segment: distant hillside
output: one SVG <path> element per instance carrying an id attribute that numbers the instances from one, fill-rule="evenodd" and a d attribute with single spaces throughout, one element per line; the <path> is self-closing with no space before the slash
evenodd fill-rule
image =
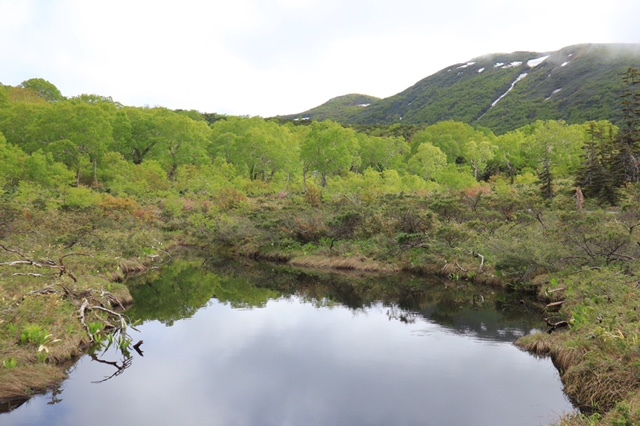
<path id="1" fill-rule="evenodd" d="M 296 121 L 301 120 L 314 120 L 318 121 L 331 120 L 335 120 L 344 121 L 362 112 L 363 109 L 380 100 L 381 99 L 372 96 L 357 94 L 349 94 L 334 98 L 321 105 L 303 113 L 279 117 L 282 118 Z"/>
<path id="2" fill-rule="evenodd" d="M 418 82 L 413 86 L 391 97 L 379 100 L 362 95 L 349 95 L 337 98 L 309 111 L 280 118 L 292 120 L 305 118 L 319 120 L 331 119 L 346 124 L 432 124 L 446 120 L 455 120 L 490 128 L 497 133 L 502 133 L 522 126 L 538 119 L 561 119 L 571 123 L 605 119 L 616 121 L 620 118 L 619 100 L 623 89 L 622 74 L 630 67 L 640 68 L 640 44 L 585 44 L 567 47 L 555 52 L 519 52 L 487 55 L 448 67 Z"/>

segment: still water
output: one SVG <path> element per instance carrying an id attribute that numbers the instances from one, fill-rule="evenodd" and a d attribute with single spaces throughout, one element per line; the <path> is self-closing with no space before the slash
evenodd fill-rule
<path id="1" fill-rule="evenodd" d="M 132 351 L 130 359 L 111 349 L 98 358 L 115 364 L 106 364 L 83 357 L 57 392 L 35 397 L 15 411 L 0 415 L 0 425 L 451 425 L 547 425 L 574 409 L 562 391 L 558 374 L 549 359 L 538 359 L 514 347 L 513 341 L 540 326 L 539 313 L 527 312 L 527 307 L 511 297 L 465 284 L 403 276 L 380 278 L 280 271 L 264 265 L 231 270 L 188 260 L 142 279 L 130 286 L 138 305 L 129 313 L 144 322 L 130 333 L 134 342 L 141 339 L 144 356 Z"/>

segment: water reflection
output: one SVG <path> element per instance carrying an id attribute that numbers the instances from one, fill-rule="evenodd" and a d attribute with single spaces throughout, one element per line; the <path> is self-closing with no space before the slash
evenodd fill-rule
<path id="1" fill-rule="evenodd" d="M 121 424 L 256 425 L 515 425 L 546 425 L 572 408 L 562 393 L 557 373 L 548 360 L 539 360 L 524 353 L 509 343 L 516 335 L 536 326 L 536 319 L 516 313 L 508 299 L 485 290 L 484 303 L 479 305 L 457 286 L 405 277 L 398 290 L 386 282 L 365 277 L 355 280 L 340 276 L 302 275 L 295 271 L 274 271 L 268 266 L 259 271 L 245 269 L 224 278 L 219 275 L 199 278 L 200 289 L 187 296 L 200 305 L 186 310 L 182 300 L 174 311 L 168 308 L 139 327 L 145 349 L 144 358 L 134 355 L 133 366 L 123 374 L 99 385 L 90 383 L 112 374 L 110 366 L 83 359 L 57 396 L 63 403 L 47 405 L 50 395 L 39 397 L 12 413 L 0 416 L 1 424 L 104 425 Z M 159 288 L 156 283 L 141 282 L 141 286 L 157 295 L 154 303 L 165 298 L 163 290 L 177 299 L 181 292 Z M 244 280 L 252 302 L 242 301 L 236 284 Z M 152 313 L 140 302 L 136 312 L 142 318 Z M 184 264 L 180 279 L 195 279 Z M 255 285 L 246 284 L 248 276 L 261 277 Z M 207 300 L 195 294 L 215 294 L 217 299 Z"/>

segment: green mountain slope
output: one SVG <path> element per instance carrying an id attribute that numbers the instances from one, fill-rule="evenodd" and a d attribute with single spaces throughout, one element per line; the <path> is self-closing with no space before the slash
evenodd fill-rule
<path id="1" fill-rule="evenodd" d="M 280 117 L 282 118 L 296 121 L 301 120 L 314 120 L 318 121 L 331 120 L 338 120 L 343 122 L 360 113 L 363 109 L 380 100 L 380 98 L 359 94 L 349 94 L 334 98 L 319 106 L 300 114 L 296 114 Z"/>
<path id="2" fill-rule="evenodd" d="M 330 119 L 346 124 L 432 124 L 446 120 L 454 120 L 490 128 L 497 133 L 505 132 L 525 125 L 537 119 L 561 119 L 571 123 L 605 119 L 617 121 L 620 116 L 619 98 L 623 89 L 622 74 L 630 67 L 640 68 L 640 44 L 585 44 L 567 47 L 555 52 L 520 52 L 488 55 L 448 67 L 418 82 L 413 86 L 391 97 L 370 102 L 369 106 L 349 109 L 338 107 L 324 110 L 322 115 L 315 113 L 319 108 L 339 102 L 339 97 L 307 112 L 281 118 L 307 117 L 319 120 Z"/>

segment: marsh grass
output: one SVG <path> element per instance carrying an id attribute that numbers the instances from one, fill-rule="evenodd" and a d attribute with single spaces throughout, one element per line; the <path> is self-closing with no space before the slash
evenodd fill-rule
<path id="1" fill-rule="evenodd" d="M 316 256 L 311 255 L 298 257 L 292 259 L 288 262 L 294 266 L 310 268 L 329 269 L 348 270 L 374 272 L 399 272 L 399 267 L 372 260 L 361 256 L 349 258 L 334 257 Z"/>
<path id="2" fill-rule="evenodd" d="M 561 425 L 640 425 L 640 323 L 639 319 L 640 293 L 637 282 L 638 266 L 624 265 L 620 268 L 585 268 L 572 274 L 556 275 L 540 288 L 541 300 L 550 300 L 548 288 L 567 288 L 562 291 L 565 302 L 559 312 L 547 315 L 555 315 L 554 320 L 567 320 L 571 326 L 566 330 L 524 337 L 517 342 L 518 346 L 537 355 L 550 356 L 560 373 L 567 394 L 578 407 L 582 408 L 584 413 L 570 416 L 562 420 Z"/>

